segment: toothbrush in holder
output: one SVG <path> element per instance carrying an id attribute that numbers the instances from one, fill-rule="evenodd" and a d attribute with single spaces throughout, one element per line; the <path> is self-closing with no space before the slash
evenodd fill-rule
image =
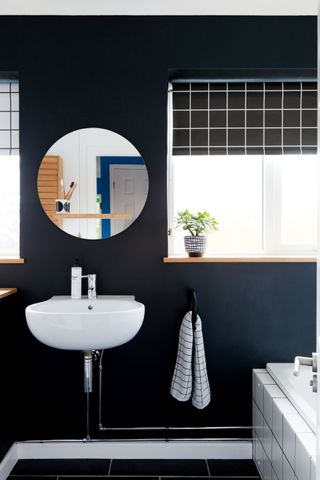
<path id="1" fill-rule="evenodd" d="M 77 183 L 75 182 L 71 182 L 69 190 L 65 196 L 65 199 L 69 201 L 70 201 L 71 198 L 77 185 Z"/>

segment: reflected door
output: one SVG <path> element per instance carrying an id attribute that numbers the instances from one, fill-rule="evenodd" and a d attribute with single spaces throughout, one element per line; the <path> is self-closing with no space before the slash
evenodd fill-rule
<path id="1" fill-rule="evenodd" d="M 148 192 L 148 177 L 145 165 L 110 165 L 110 177 L 111 205 L 110 203 L 111 213 L 129 213 L 131 216 L 130 220 L 117 220 L 111 221 L 111 236 L 119 233 L 130 225 L 139 215 L 142 210 L 146 200 Z"/>

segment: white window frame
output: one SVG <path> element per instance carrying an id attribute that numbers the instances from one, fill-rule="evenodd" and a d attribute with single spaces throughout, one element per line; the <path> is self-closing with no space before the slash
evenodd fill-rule
<path id="1" fill-rule="evenodd" d="M 1 146 L 0 162 L 3 155 L 18 163 L 18 171 L 16 179 L 18 186 L 19 204 L 20 202 L 20 194 L 21 190 L 20 185 L 21 172 L 20 167 L 21 159 L 19 149 L 19 127 L 17 123 L 17 118 L 13 119 L 15 115 L 19 116 L 20 107 L 19 106 L 20 94 L 19 81 L 8 78 L 7 80 L 4 78 L 2 83 L 10 85 L 1 90 L 0 88 L 1 95 L 10 95 L 10 105 L 9 109 L 5 107 L 2 111 L 9 113 L 10 117 L 10 127 L 4 128 L 4 130 L 10 131 L 10 146 L 5 144 Z M 0 263 L 24 263 L 24 261 L 21 257 L 21 217 L 20 204 L 17 214 L 18 229 L 17 234 L 17 249 L 13 250 L 0 250 Z"/>
<path id="2" fill-rule="evenodd" d="M 174 211 L 174 204 L 173 200 L 174 196 L 174 174 L 172 150 L 172 110 L 173 106 L 172 97 L 172 85 L 173 84 L 169 83 L 168 95 L 167 116 L 168 135 L 167 168 L 167 208 L 168 228 L 167 232 L 168 244 L 168 255 L 173 257 L 174 253 L 174 230 L 175 226 Z"/>
<path id="3" fill-rule="evenodd" d="M 307 244 L 284 244 L 281 240 L 281 221 L 282 216 L 281 207 L 281 166 L 277 155 L 273 156 L 263 156 L 264 182 L 263 191 L 264 189 L 264 210 L 263 214 L 264 236 L 264 252 L 266 255 L 271 254 L 304 255 L 312 255 L 317 253 L 317 245 Z"/>
<path id="4" fill-rule="evenodd" d="M 271 155 L 267 156 L 261 155 L 262 159 L 263 177 L 263 197 L 262 202 L 263 206 L 262 217 L 262 248 L 261 252 L 254 252 L 246 254 L 241 254 L 241 256 L 252 255 L 270 256 L 275 255 L 289 256 L 314 255 L 317 253 L 317 245 L 305 244 L 297 245 L 283 244 L 281 241 L 281 193 L 280 168 L 277 155 Z M 174 250 L 174 233 L 175 229 L 174 206 L 174 157 L 172 154 L 172 84 L 169 83 L 167 112 L 168 138 L 167 167 L 167 194 L 168 242 L 168 257 L 178 255 Z M 209 256 L 216 257 L 222 256 L 217 252 L 208 252 Z M 230 252 L 231 257 L 239 256 L 235 252 Z"/>
<path id="5" fill-rule="evenodd" d="M 17 249 L 12 249 L 12 243 L 10 250 L 0 250 L 0 264 L 1 260 L 18 259 L 20 258 L 20 195 L 20 155 L 6 155 L 4 156 L 0 155 L 0 164 L 3 160 L 9 163 L 14 162 L 15 164 L 14 168 L 17 169 L 17 175 L 10 175 L 10 179 L 12 180 L 17 188 L 17 192 L 6 192 L 5 196 L 9 195 L 9 198 L 15 197 L 16 193 L 18 194 L 19 202 L 18 211 L 14 213 L 17 213 L 17 216 L 14 216 L 15 220 L 17 223 L 17 237 L 14 238 L 17 243 Z M 9 177 L 8 172 L 4 171 L 4 177 L 5 183 L 12 186 L 12 182 L 8 183 Z M 1 215 L 0 222 L 5 221 Z M 5 198 L 3 203 L 6 203 Z M 10 219 L 12 218 L 10 215 Z"/>

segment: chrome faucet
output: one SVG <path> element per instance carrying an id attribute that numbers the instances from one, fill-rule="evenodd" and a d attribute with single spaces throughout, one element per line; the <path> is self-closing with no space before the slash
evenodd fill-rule
<path id="1" fill-rule="evenodd" d="M 87 278 L 88 280 L 88 299 L 96 299 L 97 294 L 96 293 L 96 274 L 90 274 L 86 275 L 82 275 L 81 278 Z"/>
<path id="2" fill-rule="evenodd" d="M 300 372 L 300 365 L 304 365 L 311 366 L 313 372 L 317 372 L 317 354 L 313 352 L 312 357 L 308 357 L 296 356 L 294 362 L 294 370 L 293 375 L 298 376 Z"/>

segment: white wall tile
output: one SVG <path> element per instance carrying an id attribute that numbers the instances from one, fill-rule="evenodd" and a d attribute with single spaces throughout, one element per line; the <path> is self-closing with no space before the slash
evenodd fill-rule
<path id="1" fill-rule="evenodd" d="M 258 436 L 259 438 L 261 442 L 263 438 L 263 433 L 264 433 L 263 429 L 264 427 L 264 423 L 262 414 L 259 409 L 255 405 L 255 425 L 254 427 Z"/>
<path id="2" fill-rule="evenodd" d="M 258 439 L 256 443 L 255 454 L 256 454 L 255 461 L 257 467 L 261 474 L 263 473 L 263 448 L 259 440 Z"/>
<path id="3" fill-rule="evenodd" d="M 262 413 L 263 409 L 263 385 L 267 385 L 267 384 L 271 385 L 274 384 L 274 380 L 272 378 L 265 370 L 262 372 L 259 370 L 254 370 L 253 375 L 253 395 L 257 404 Z"/>
<path id="4" fill-rule="evenodd" d="M 268 423 L 264 422 L 264 427 L 262 444 L 265 451 L 265 452 L 270 460 L 271 460 L 272 442 L 272 434 L 271 430 L 267 424 Z"/>
<path id="5" fill-rule="evenodd" d="M 254 429 L 256 425 L 256 413 L 257 407 L 255 402 L 253 399 L 252 404 L 252 425 Z"/>
<path id="6" fill-rule="evenodd" d="M 295 477 L 294 472 L 284 454 L 283 457 L 283 480 L 295 480 Z"/>
<path id="7" fill-rule="evenodd" d="M 312 457 L 311 460 L 311 480 L 316 480 L 316 457 Z"/>
<path id="8" fill-rule="evenodd" d="M 252 377 L 252 396 L 253 400 L 256 400 L 256 391 L 255 393 L 256 387 L 256 372 L 257 374 L 256 370 L 253 370 Z"/>
<path id="9" fill-rule="evenodd" d="M 257 435 L 256 430 L 254 427 L 252 430 L 252 437 L 253 439 L 257 438 Z"/>
<path id="10" fill-rule="evenodd" d="M 283 393 L 277 385 L 264 385 L 263 390 L 263 415 L 265 419 L 270 427 L 272 426 L 272 414 L 273 402 L 273 398 L 285 398 L 284 394 Z"/>
<path id="11" fill-rule="evenodd" d="M 279 480 L 276 474 L 272 468 L 272 480 Z"/>
<path id="12" fill-rule="evenodd" d="M 295 448 L 295 437 L 296 433 L 311 433 L 311 430 L 298 413 L 294 414 L 283 414 L 283 450 L 293 469 L 294 468 Z"/>
<path id="13" fill-rule="evenodd" d="M 253 375 L 253 395 L 255 399 L 253 403 L 253 457 L 263 480 L 316 480 L 316 438 L 314 434 L 285 396 L 279 387 L 273 383 L 272 378 L 266 373 L 256 370 Z M 259 404 L 262 410 L 259 409 Z"/>
<path id="14" fill-rule="evenodd" d="M 296 436 L 296 441 L 298 440 L 297 439 L 301 442 L 311 458 L 316 456 L 316 437 L 314 433 L 312 431 L 311 435 L 310 433 L 297 433 Z"/>
<path id="15" fill-rule="evenodd" d="M 282 480 L 282 455 L 283 457 L 282 451 L 275 437 L 273 435 L 272 440 L 272 465 L 275 472 L 279 480 Z"/>
<path id="16" fill-rule="evenodd" d="M 252 457 L 255 461 L 256 457 L 256 445 L 258 441 L 257 437 L 255 433 L 255 431 L 253 431 L 252 448 Z"/>
<path id="17" fill-rule="evenodd" d="M 296 436 L 295 459 L 295 463 L 294 468 L 298 480 L 311 480 L 311 457 L 316 455 L 316 441 L 314 433 L 297 433 Z"/>
<path id="18" fill-rule="evenodd" d="M 268 458 L 265 452 L 263 452 L 263 480 L 272 480 L 272 470 L 271 463 Z"/>
<path id="19" fill-rule="evenodd" d="M 272 417 L 272 424 L 271 429 L 279 444 L 281 448 L 282 446 L 283 426 L 283 422 L 282 417 L 284 413 L 291 414 L 295 414 L 296 410 L 295 409 L 288 399 L 284 398 L 275 398 L 273 402 Z"/>

